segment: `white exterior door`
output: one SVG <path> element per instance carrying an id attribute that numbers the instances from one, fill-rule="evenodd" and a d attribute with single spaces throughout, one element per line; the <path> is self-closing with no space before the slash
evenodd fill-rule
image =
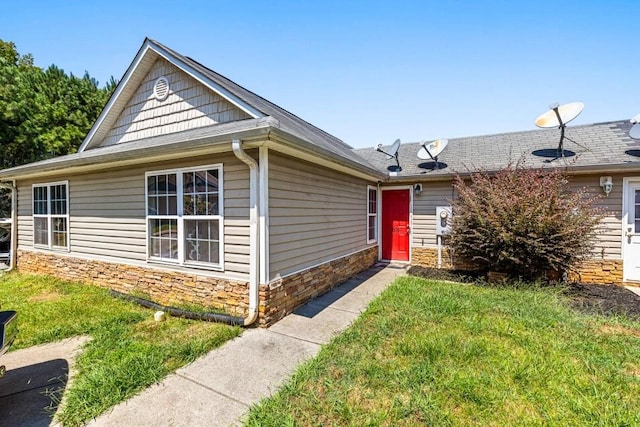
<path id="1" fill-rule="evenodd" d="M 628 181 L 626 181 L 625 197 L 623 217 L 623 237 L 624 265 L 623 272 L 625 280 L 636 281 L 640 282 L 640 180 Z"/>

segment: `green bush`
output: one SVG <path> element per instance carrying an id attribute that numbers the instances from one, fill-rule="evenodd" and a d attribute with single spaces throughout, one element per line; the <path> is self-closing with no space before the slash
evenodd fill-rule
<path id="1" fill-rule="evenodd" d="M 469 261 L 483 271 L 495 271 L 506 273 L 511 277 L 527 280 L 541 279 L 548 270 L 563 272 L 570 270 L 591 254 L 598 224 L 602 217 L 602 212 L 593 206 L 594 197 L 588 195 L 585 189 L 571 189 L 565 172 L 555 169 L 528 168 L 523 160 L 510 164 L 494 173 L 482 170 L 474 171 L 467 181 L 458 175 L 454 180 L 456 197 L 452 202 L 453 215 L 450 242 L 456 256 Z"/>

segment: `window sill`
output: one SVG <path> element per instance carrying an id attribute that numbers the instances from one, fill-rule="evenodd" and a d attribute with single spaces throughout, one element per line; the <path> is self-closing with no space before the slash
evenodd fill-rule
<path id="1" fill-rule="evenodd" d="M 224 272 L 224 266 L 222 265 L 205 264 L 199 263 L 193 263 L 189 262 L 181 263 L 178 261 L 173 261 L 161 259 L 153 258 L 148 258 L 146 263 L 151 264 L 167 266 L 191 269 L 205 270 L 212 271 Z"/>
<path id="2" fill-rule="evenodd" d="M 68 247 L 47 246 L 34 244 L 33 246 L 35 250 L 36 249 L 53 252 L 70 252 L 70 248 Z"/>

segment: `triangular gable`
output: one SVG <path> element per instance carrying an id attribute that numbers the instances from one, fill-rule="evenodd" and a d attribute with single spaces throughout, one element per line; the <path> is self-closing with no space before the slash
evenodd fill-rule
<path id="1" fill-rule="evenodd" d="M 100 145 L 106 146 L 169 133 L 234 121 L 252 118 L 250 115 L 164 59 L 159 58 L 131 97 Z M 158 100 L 154 95 L 154 85 L 163 76 L 168 83 L 169 93 L 166 99 Z"/>
<path id="2" fill-rule="evenodd" d="M 176 56 L 147 38 L 80 148 L 79 152 L 94 148 L 111 145 L 148 137 L 243 119 L 264 117 L 263 113 L 212 81 Z M 153 96 L 153 86 L 161 75 L 168 79 L 170 91 L 166 99 L 159 101 Z"/>

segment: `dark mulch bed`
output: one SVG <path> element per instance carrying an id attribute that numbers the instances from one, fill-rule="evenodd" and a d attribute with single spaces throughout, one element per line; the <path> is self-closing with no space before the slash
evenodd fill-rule
<path id="1" fill-rule="evenodd" d="M 578 310 L 583 312 L 606 315 L 625 315 L 640 319 L 640 296 L 639 296 L 623 287 L 612 285 L 600 285 L 577 283 L 568 284 L 564 293 L 571 298 L 573 307 Z"/>
<path id="2" fill-rule="evenodd" d="M 563 284 L 563 294 L 569 298 L 573 308 L 584 313 L 611 316 L 622 315 L 640 319 L 640 296 L 620 286 L 610 285 L 599 285 L 580 283 Z M 413 265 L 408 271 L 408 275 L 429 279 L 454 281 L 458 282 L 486 284 L 484 275 L 475 272 L 428 268 Z"/>

